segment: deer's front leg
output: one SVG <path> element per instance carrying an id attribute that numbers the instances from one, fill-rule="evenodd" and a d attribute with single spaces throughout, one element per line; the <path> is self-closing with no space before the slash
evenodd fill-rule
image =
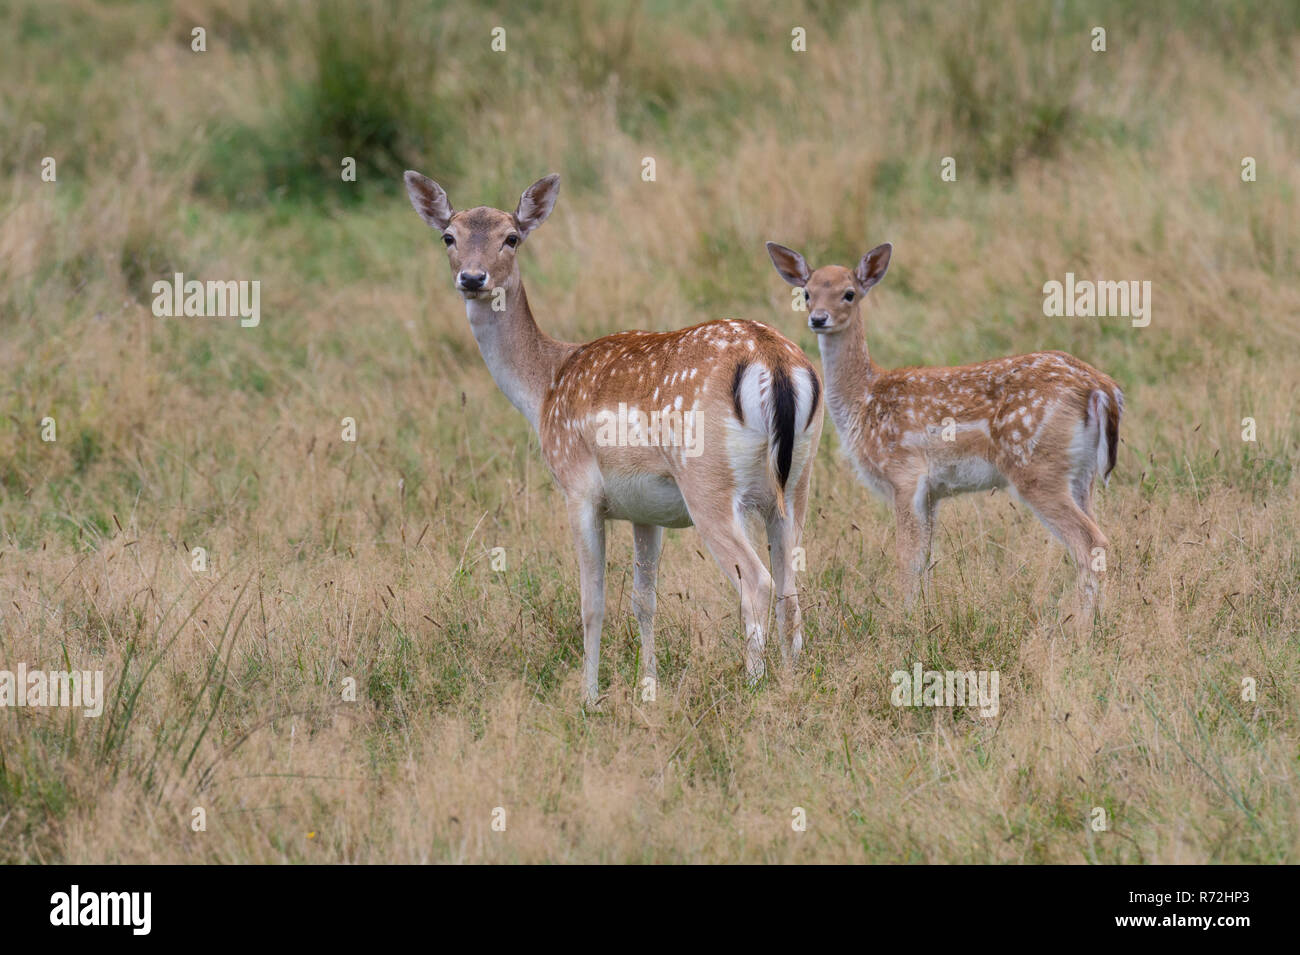
<path id="1" fill-rule="evenodd" d="M 568 504 L 568 516 L 575 539 L 580 573 L 582 623 L 584 636 L 584 693 L 589 702 L 596 702 L 599 694 L 598 674 L 600 645 L 605 605 L 605 522 L 597 501 L 577 500 Z"/>
<path id="2" fill-rule="evenodd" d="M 654 645 L 654 619 L 656 608 L 656 591 L 657 569 L 662 547 L 663 528 L 655 525 L 634 524 L 633 528 L 634 556 L 633 607 L 639 629 L 642 647 L 642 664 L 644 677 L 657 681 L 657 668 Z"/>
<path id="3" fill-rule="evenodd" d="M 900 588 L 903 592 L 905 608 L 912 609 L 920 592 L 928 566 L 934 519 L 934 507 L 927 494 L 914 487 L 899 488 L 895 494 L 896 530 Z"/>

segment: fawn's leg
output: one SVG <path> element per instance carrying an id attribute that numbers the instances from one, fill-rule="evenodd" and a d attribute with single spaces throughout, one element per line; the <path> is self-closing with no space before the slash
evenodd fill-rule
<path id="1" fill-rule="evenodd" d="M 913 484 L 898 487 L 895 492 L 896 536 L 900 581 L 906 607 L 910 609 L 914 605 L 923 583 L 927 580 L 937 503 L 928 492 L 923 479 Z"/>
<path id="2" fill-rule="evenodd" d="M 1090 628 L 1101 581 L 1099 576 L 1109 542 L 1092 517 L 1081 508 L 1063 478 L 1059 487 L 1030 484 L 1016 489 L 1020 496 L 1028 503 L 1042 522 L 1065 545 L 1077 568 L 1077 589 L 1080 600 L 1080 626 Z"/>

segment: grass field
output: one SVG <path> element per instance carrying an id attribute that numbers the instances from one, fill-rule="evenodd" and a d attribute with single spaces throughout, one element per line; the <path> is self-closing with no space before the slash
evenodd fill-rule
<path id="1" fill-rule="evenodd" d="M 1115 2 L 749 5 L 657 0 L 620 8 L 590 0 L 475 5 L 197 0 L 180 3 L 11 0 L 0 17 L 0 668 L 103 670 L 107 700 L 99 719 L 69 709 L 0 708 L 0 862 L 1300 862 L 1300 511 L 1296 477 L 1300 349 L 1300 8 L 1293 3 Z M 1082 637 L 1062 617 L 1074 572 L 1042 525 L 1002 493 L 961 498 L 942 511 L 932 599 L 907 615 L 893 577 L 893 516 L 854 479 L 828 421 L 815 467 L 802 591 L 808 644 L 795 673 L 746 688 L 735 594 L 691 529 L 669 532 L 659 580 L 660 694 L 653 705 L 634 699 L 639 647 L 630 607 L 630 530 L 613 525 L 599 710 L 582 707 L 577 569 L 561 502 L 531 432 L 483 367 L 436 238 L 411 210 L 399 177 L 410 166 L 441 181 L 457 205 L 512 207 L 527 184 L 552 171 L 564 177 L 557 210 L 520 253 L 531 304 L 542 327 L 566 341 L 734 316 L 771 322 L 817 359 L 816 343 L 762 249 L 767 238 L 800 248 L 814 264 L 851 264 L 877 242 L 894 242 L 893 266 L 866 311 L 872 356 L 886 365 L 949 364 L 1057 347 L 1116 377 L 1128 397 L 1117 469 L 1097 508 L 1113 546 L 1100 622 Z M 914 667 L 1000 671 L 1001 712 L 891 706 L 891 673 Z M 1152 282 L 1151 320 L 1044 317 L 1042 286 L 1066 275 Z M 174 275 L 261 282 L 261 320 L 154 316 L 152 285 Z"/>

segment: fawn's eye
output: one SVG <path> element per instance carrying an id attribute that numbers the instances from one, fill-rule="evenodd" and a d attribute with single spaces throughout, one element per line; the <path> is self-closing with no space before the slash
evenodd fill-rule
<path id="1" fill-rule="evenodd" d="M 447 247 L 453 246 L 455 244 L 455 240 L 454 236 L 449 233 L 444 233 L 442 236 L 442 240 Z"/>
<path id="2" fill-rule="evenodd" d="M 848 302 L 852 302 L 855 297 L 855 293 L 852 289 L 845 291 L 844 297 L 844 301 Z"/>
<path id="3" fill-rule="evenodd" d="M 519 235 L 511 233 L 504 240 L 506 246 L 513 248 L 517 246 L 519 241 Z"/>
<path id="4" fill-rule="evenodd" d="M 804 293 L 805 303 L 810 302 L 811 298 L 810 294 L 805 288 Z"/>

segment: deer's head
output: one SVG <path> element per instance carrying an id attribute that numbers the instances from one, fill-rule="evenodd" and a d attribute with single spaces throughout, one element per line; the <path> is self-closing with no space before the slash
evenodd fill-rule
<path id="1" fill-rule="evenodd" d="M 537 181 L 524 192 L 514 213 L 482 206 L 459 212 L 454 211 L 445 192 L 435 181 L 414 171 L 407 171 L 404 178 L 410 201 L 422 219 L 441 234 L 457 289 L 466 300 L 488 297 L 495 288 L 510 288 L 518 283 L 516 252 L 526 237 L 549 216 L 558 194 L 559 175 L 553 174 Z"/>
<path id="2" fill-rule="evenodd" d="M 854 270 L 835 265 L 824 266 L 814 271 L 810 270 L 803 256 L 791 249 L 770 241 L 765 245 L 777 271 L 791 286 L 803 289 L 808 312 L 808 325 L 817 334 L 835 334 L 853 325 L 859 314 L 861 302 L 870 288 L 883 278 L 888 267 L 893 246 L 887 242 L 866 253 Z"/>

